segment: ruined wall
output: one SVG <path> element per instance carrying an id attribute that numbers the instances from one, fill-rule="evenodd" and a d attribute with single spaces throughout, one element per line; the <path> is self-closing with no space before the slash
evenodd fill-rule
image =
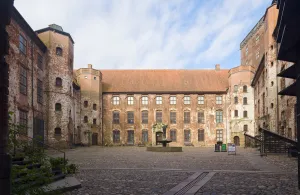
<path id="1" fill-rule="evenodd" d="M 244 66 L 239 66 L 230 70 L 229 75 L 229 87 L 230 85 L 229 94 L 230 102 L 228 107 L 229 111 L 229 123 L 230 139 L 228 142 L 237 144 L 239 139 L 240 146 L 244 146 L 244 134 L 245 132 L 244 125 L 247 125 L 247 129 L 246 133 L 250 135 L 254 136 L 254 91 L 250 84 L 252 78 L 254 73 L 254 67 L 248 66 L 242 65 Z M 238 112 L 238 116 L 235 116 L 235 110 L 239 111 Z M 244 117 L 244 111 L 247 111 L 247 115 L 248 116 Z M 235 102 L 235 98 L 237 98 L 238 102 Z M 237 92 L 235 87 L 235 86 L 237 86 Z M 246 98 L 246 101 L 243 99 Z"/>
<path id="2" fill-rule="evenodd" d="M 28 29 L 24 30 L 21 26 L 20 21 L 16 21 L 15 12 L 10 25 L 7 26 L 7 31 L 9 35 L 9 54 L 6 58 L 9 65 L 9 111 L 13 113 L 12 118 L 12 122 L 16 124 L 20 123 L 20 110 L 21 110 L 27 113 L 27 132 L 25 131 L 29 136 L 33 137 L 34 135 L 33 128 L 34 122 L 33 118 L 37 118 L 43 121 L 44 117 L 45 108 L 43 104 L 45 100 L 38 102 L 37 99 L 37 84 L 38 80 L 42 81 L 44 87 L 45 72 L 48 71 L 43 67 L 46 67 L 46 55 L 42 49 L 35 43 L 37 42 L 33 40 L 36 35 L 32 33 L 28 34 Z M 22 94 L 20 91 L 20 81 L 21 67 L 25 68 L 27 77 L 26 82 L 27 83 L 26 94 Z M 20 43 L 19 39 L 19 35 L 25 38 L 26 42 L 26 51 L 24 54 L 19 48 Z M 38 54 L 40 54 L 43 59 L 42 68 L 38 68 Z"/>
<path id="3" fill-rule="evenodd" d="M 83 68 L 76 71 L 77 80 L 81 88 L 81 103 L 80 101 L 81 107 L 81 142 L 88 145 L 93 144 L 102 145 L 102 93 L 101 72 L 92 68 L 93 67 L 89 63 L 88 68 Z M 84 117 L 88 117 L 88 122 L 84 122 Z M 84 106 L 84 101 L 87 101 L 88 105 Z M 94 135 L 94 143 L 92 138 Z M 95 108 L 94 106 L 95 103 Z"/>
<path id="4" fill-rule="evenodd" d="M 149 143 L 152 143 L 154 134 L 152 131 L 152 127 L 155 122 L 156 118 L 155 114 L 157 110 L 162 111 L 163 124 L 169 124 L 166 133 L 166 137 L 170 138 L 170 129 L 176 129 L 177 141 L 169 144 L 172 145 L 184 145 L 184 130 L 187 129 L 191 130 L 191 143 L 195 146 L 209 146 L 216 143 L 216 129 L 223 129 L 223 140 L 225 144 L 227 139 L 227 135 L 226 100 L 226 95 L 221 93 L 222 99 L 222 105 L 216 105 L 216 94 L 205 94 L 204 99 L 205 101 L 203 105 L 198 104 L 197 100 L 198 96 L 197 94 L 189 94 L 191 101 L 191 105 L 185 105 L 183 99 L 185 94 L 133 94 L 134 100 L 134 105 L 127 105 L 127 94 L 117 94 L 120 98 L 120 105 L 112 105 L 112 99 L 114 94 L 107 94 L 103 93 L 103 120 L 104 142 L 106 144 L 112 144 L 112 130 L 120 130 L 120 136 L 121 144 L 127 144 L 127 130 L 134 130 L 134 144 L 139 144 L 142 140 L 142 129 L 148 130 L 148 139 Z M 113 124 L 112 119 L 113 119 L 112 112 L 116 110 L 120 112 L 120 124 Z M 148 124 L 141 124 L 141 113 L 144 109 L 148 111 Z M 216 124 L 216 117 L 215 119 L 216 110 L 223 110 L 223 122 Z M 134 111 L 134 124 L 127 124 L 127 111 Z M 198 142 L 198 129 L 204 129 L 205 137 L 203 142 Z M 189 124 L 184 124 L 184 111 L 190 111 L 190 115 L 191 119 Z M 197 112 L 200 111 L 204 111 L 204 124 L 198 123 Z M 170 111 L 176 111 L 176 124 L 170 124 Z M 163 99 L 163 103 L 160 105 L 156 105 L 156 95 L 161 95 Z M 176 105 L 170 105 L 170 96 L 176 96 L 177 98 Z M 142 105 L 141 99 L 143 95 L 148 97 L 148 105 Z"/>
<path id="5" fill-rule="evenodd" d="M 48 50 L 48 58 L 47 71 L 48 73 L 46 79 L 45 78 L 46 84 L 45 94 L 47 101 L 47 112 L 46 110 L 47 119 L 45 127 L 47 133 L 47 137 L 50 144 L 61 147 L 66 147 L 75 140 L 73 137 L 74 131 L 75 109 L 73 93 L 73 85 L 72 87 L 73 79 L 73 44 L 68 36 L 63 35 L 57 32 L 49 30 L 45 32 L 40 33 L 39 36 L 44 43 L 47 44 Z M 56 78 L 58 77 L 62 79 L 62 86 L 56 86 Z M 62 48 L 62 56 L 56 55 L 56 48 L 58 47 Z M 55 111 L 55 103 L 61 103 L 61 111 Z M 55 134 L 55 128 L 61 128 L 61 134 Z"/>

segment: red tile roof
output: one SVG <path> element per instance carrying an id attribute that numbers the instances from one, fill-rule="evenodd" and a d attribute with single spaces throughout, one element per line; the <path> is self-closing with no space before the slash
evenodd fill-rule
<path id="1" fill-rule="evenodd" d="M 135 92 L 146 93 L 155 92 L 159 93 L 168 92 L 193 92 L 197 93 L 214 92 L 225 92 L 229 85 L 228 82 L 228 70 L 223 69 L 218 71 L 214 70 L 101 70 L 103 76 L 102 80 L 103 84 L 103 92 L 113 92 L 118 93 L 127 92 Z"/>

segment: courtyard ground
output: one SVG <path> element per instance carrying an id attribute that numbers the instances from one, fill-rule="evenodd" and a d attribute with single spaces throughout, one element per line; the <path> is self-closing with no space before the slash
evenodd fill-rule
<path id="1" fill-rule="evenodd" d="M 80 170 L 75 176 L 82 184 L 82 188 L 68 193 L 68 195 L 86 195 L 103 194 L 108 195 L 125 194 L 132 195 L 189 194 L 219 194 L 264 194 L 293 195 L 300 194 L 297 188 L 297 160 L 294 158 L 288 158 L 287 155 L 269 155 L 266 157 L 260 157 L 259 152 L 255 149 L 249 149 L 237 148 L 237 155 L 229 155 L 225 152 L 220 152 L 216 153 L 213 148 L 207 148 L 185 147 L 181 153 L 163 153 L 147 152 L 145 147 L 85 147 L 67 151 L 67 158 L 73 163 L 79 165 Z"/>

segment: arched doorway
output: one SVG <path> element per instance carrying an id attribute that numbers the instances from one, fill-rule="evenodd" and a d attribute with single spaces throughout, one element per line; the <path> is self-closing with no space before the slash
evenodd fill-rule
<path id="1" fill-rule="evenodd" d="M 235 136 L 234 139 L 234 143 L 236 146 L 240 146 L 240 138 L 237 136 Z"/>

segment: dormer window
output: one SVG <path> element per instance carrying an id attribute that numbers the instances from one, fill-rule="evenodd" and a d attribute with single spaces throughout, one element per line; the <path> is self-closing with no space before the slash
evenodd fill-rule
<path id="1" fill-rule="evenodd" d="M 63 51 L 61 47 L 56 47 L 56 55 L 61 56 L 62 56 Z"/>

